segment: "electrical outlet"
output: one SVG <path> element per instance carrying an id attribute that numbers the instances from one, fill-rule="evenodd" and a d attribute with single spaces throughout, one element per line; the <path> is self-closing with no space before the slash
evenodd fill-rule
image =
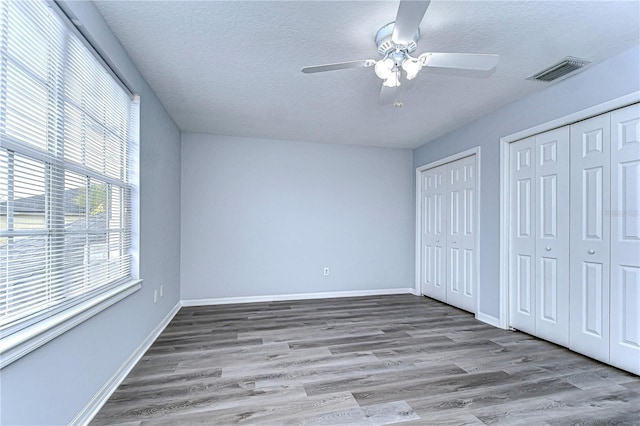
<path id="1" fill-rule="evenodd" d="M 159 297 L 162 298 L 164 293 L 164 287 L 165 286 L 161 285 L 159 291 Z"/>
<path id="2" fill-rule="evenodd" d="M 323 275 L 326 276 L 330 275 L 329 274 L 329 267 L 324 267 L 323 271 Z"/>
<path id="3" fill-rule="evenodd" d="M 158 301 L 158 290 L 154 290 L 154 303 L 157 303 Z"/>

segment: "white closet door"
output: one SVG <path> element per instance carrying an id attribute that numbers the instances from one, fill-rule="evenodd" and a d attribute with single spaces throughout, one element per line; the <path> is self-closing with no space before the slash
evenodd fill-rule
<path id="1" fill-rule="evenodd" d="M 535 137 L 530 137 L 510 144 L 510 207 L 509 278 L 510 285 L 509 298 L 509 322 L 512 327 L 531 334 L 535 334 L 535 260 L 536 251 L 535 220 Z"/>
<path id="2" fill-rule="evenodd" d="M 570 228 L 570 273 L 571 277 L 570 298 L 570 348 L 586 355 L 609 363 L 609 296 L 610 230 L 610 114 L 605 114 L 571 125 L 570 201 L 572 214 Z"/>
<path id="3" fill-rule="evenodd" d="M 470 156 L 449 164 L 447 188 L 448 210 L 447 260 L 448 272 L 447 302 L 452 305 L 475 313 L 475 266 L 476 208 L 476 177 L 475 156 Z"/>
<path id="4" fill-rule="evenodd" d="M 610 363 L 640 375 L 640 105 L 636 104 L 611 113 L 611 271 L 611 332 Z"/>
<path id="5" fill-rule="evenodd" d="M 535 326 L 537 336 L 565 346 L 569 345 L 569 171 L 569 127 L 562 127 L 536 136 L 535 146 L 536 150 L 536 195 L 535 204 L 537 212 L 536 221 L 535 264 L 535 309 L 536 313 Z"/>
<path id="6" fill-rule="evenodd" d="M 445 179 L 446 165 L 430 169 L 422 172 L 423 197 L 422 202 L 422 214 L 421 281 L 422 294 L 446 302 L 446 261 L 445 248 L 446 244 L 445 221 L 447 215 L 445 211 L 446 204 L 444 200 L 445 192 Z"/>

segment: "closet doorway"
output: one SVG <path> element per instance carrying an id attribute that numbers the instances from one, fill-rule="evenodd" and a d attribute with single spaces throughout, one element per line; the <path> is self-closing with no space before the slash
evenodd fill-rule
<path id="1" fill-rule="evenodd" d="M 575 351 L 640 375 L 640 208 L 640 104 L 636 103 L 509 143 L 508 213 L 508 262 L 509 326 L 567 347 Z"/>
<path id="2" fill-rule="evenodd" d="M 417 267 L 416 275 L 419 293 L 476 314 L 478 270 L 478 149 L 473 149 L 417 169 Z"/>

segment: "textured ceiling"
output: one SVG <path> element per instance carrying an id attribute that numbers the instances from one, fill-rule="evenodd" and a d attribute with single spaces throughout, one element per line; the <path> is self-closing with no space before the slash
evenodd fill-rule
<path id="1" fill-rule="evenodd" d="M 586 1 L 443 1 L 433 0 L 420 27 L 422 35 L 415 53 L 435 52 L 498 53 L 501 59 L 496 71 L 487 73 L 424 68 L 416 79 L 403 85 L 399 97 L 404 107 L 381 106 L 377 103 L 381 82 L 370 68 L 344 70 L 315 74 L 304 74 L 299 71 L 304 66 L 362 59 L 378 59 L 374 38 L 378 29 L 395 18 L 398 1 L 294 1 L 96 1 L 98 8 L 177 124 L 183 131 L 301 141 L 414 148 L 532 92 L 544 89 L 548 84 L 529 81 L 525 78 L 569 55 L 600 62 L 640 42 L 640 1 Z"/>

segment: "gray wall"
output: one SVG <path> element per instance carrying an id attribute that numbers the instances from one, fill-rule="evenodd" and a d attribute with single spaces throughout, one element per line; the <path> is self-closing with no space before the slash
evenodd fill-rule
<path id="1" fill-rule="evenodd" d="M 500 138 L 616 98 L 640 90 L 640 48 L 636 47 L 588 69 L 581 73 L 547 88 L 524 99 L 513 103 L 472 123 L 428 143 L 414 150 L 413 163 L 414 168 L 476 146 L 481 146 L 480 263 L 480 312 L 499 318 L 500 289 L 499 284 L 499 216 L 500 212 L 499 191 L 500 166 L 499 159 L 499 142 Z"/>
<path id="2" fill-rule="evenodd" d="M 414 225 L 414 208 L 412 204 L 412 151 L 350 146 L 252 139 L 184 133 L 182 139 L 182 241 L 181 292 L 183 300 L 212 298 L 400 288 L 413 287 Z M 330 275 L 326 277 L 322 273 L 324 265 L 330 267 Z"/>
<path id="3" fill-rule="evenodd" d="M 141 98 L 140 206 L 140 277 L 145 279 L 141 290 L 0 371 L 0 424 L 35 424 L 39 425 L 68 424 L 84 406 L 179 301 L 180 187 L 180 132 L 147 84 L 138 72 L 91 2 L 71 2 L 64 6 L 76 14 L 94 41 Z M 165 285 L 165 295 L 157 304 L 153 304 L 153 290 Z"/>

